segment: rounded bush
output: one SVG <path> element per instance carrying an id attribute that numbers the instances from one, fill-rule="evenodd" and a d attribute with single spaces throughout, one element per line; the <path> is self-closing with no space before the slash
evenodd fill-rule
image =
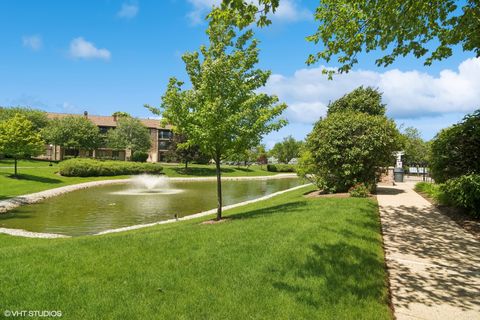
<path id="1" fill-rule="evenodd" d="M 366 185 L 362 183 L 358 183 L 350 188 L 348 191 L 350 195 L 350 196 L 355 197 L 363 198 L 368 197 L 369 193 L 369 189 Z"/>
<path id="2" fill-rule="evenodd" d="M 62 161 L 59 166 L 59 173 L 63 176 L 76 176 L 80 177 L 103 176 L 109 176 L 124 175 L 148 173 L 153 174 L 157 174 L 161 173 L 163 169 L 161 165 L 154 163 L 141 163 L 118 161 L 105 161 L 83 158 L 76 158 L 73 159 Z"/>
<path id="3" fill-rule="evenodd" d="M 326 118 L 320 120 L 316 123 L 312 132 L 307 139 L 305 152 L 308 152 L 308 157 L 302 156 L 300 163 L 307 168 L 299 170 L 306 176 L 315 176 L 314 180 L 319 188 L 329 192 L 345 192 L 358 183 L 362 183 L 374 189 L 378 178 L 379 168 L 391 165 L 393 161 L 392 152 L 399 149 L 399 134 L 394 122 L 381 115 L 372 115 L 362 112 L 344 111 L 329 114 Z"/>
<path id="4" fill-rule="evenodd" d="M 267 171 L 274 172 L 295 172 L 295 166 L 286 164 L 268 164 L 267 167 Z"/>
<path id="5" fill-rule="evenodd" d="M 132 155 L 132 161 L 137 162 L 146 162 L 149 156 L 147 152 L 139 151 L 134 151 Z"/>

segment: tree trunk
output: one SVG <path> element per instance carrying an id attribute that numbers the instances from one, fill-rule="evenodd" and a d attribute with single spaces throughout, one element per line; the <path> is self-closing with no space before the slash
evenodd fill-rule
<path id="1" fill-rule="evenodd" d="M 217 221 L 221 220 L 222 216 L 222 195 L 221 178 L 220 161 L 220 157 L 216 157 L 215 160 L 216 167 L 217 187 L 217 201 L 218 199 L 217 206 L 217 215 L 216 219 Z"/>
<path id="2" fill-rule="evenodd" d="M 14 157 L 14 177 L 17 177 L 17 159 L 18 158 Z"/>

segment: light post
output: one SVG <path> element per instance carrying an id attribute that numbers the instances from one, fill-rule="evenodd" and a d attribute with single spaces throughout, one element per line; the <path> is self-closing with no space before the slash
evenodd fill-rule
<path id="1" fill-rule="evenodd" d="M 49 166 L 50 166 L 54 165 L 52 163 L 52 158 L 53 154 L 52 156 L 53 150 L 53 144 L 51 144 L 49 145 L 50 153 L 50 161 Z"/>

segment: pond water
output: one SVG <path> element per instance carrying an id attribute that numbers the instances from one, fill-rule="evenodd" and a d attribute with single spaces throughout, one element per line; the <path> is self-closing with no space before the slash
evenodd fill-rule
<path id="1" fill-rule="evenodd" d="M 0 227 L 20 229 L 36 232 L 54 233 L 75 236 L 93 234 L 110 229 L 171 219 L 176 214 L 180 217 L 208 210 L 216 207 L 216 181 L 184 181 L 180 182 L 162 181 L 156 185 L 154 181 L 144 181 L 145 185 L 132 184 L 100 186 L 76 191 L 45 200 L 39 203 L 22 206 L 6 214 L 0 215 Z M 301 181 L 296 178 L 284 178 L 286 179 L 222 181 L 224 206 L 253 199 L 300 185 Z"/>

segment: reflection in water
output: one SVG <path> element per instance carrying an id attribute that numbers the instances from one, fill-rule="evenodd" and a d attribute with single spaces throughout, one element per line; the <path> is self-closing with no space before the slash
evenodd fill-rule
<path id="1" fill-rule="evenodd" d="M 76 236 L 96 233 L 104 230 L 170 219 L 176 214 L 180 217 L 211 209 L 216 207 L 216 181 L 193 181 L 171 182 L 165 179 L 154 182 L 148 180 L 148 186 L 136 184 L 132 187 L 131 185 L 110 185 L 75 191 L 70 193 L 46 200 L 40 203 L 23 206 L 0 216 L 0 227 L 23 229 L 36 232 L 56 233 Z M 222 181 L 224 206 L 253 199 L 299 185 L 300 181 L 294 177 L 290 179 Z"/>

